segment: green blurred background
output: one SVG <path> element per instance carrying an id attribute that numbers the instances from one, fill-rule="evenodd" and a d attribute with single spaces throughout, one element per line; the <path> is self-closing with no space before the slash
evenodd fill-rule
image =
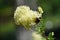
<path id="1" fill-rule="evenodd" d="M 15 4 L 16 1 L 14 0 L 0 0 L 0 40 L 16 40 L 15 37 L 15 33 L 16 27 L 14 23 L 14 17 L 13 19 L 15 7 L 16 2 Z M 60 27 L 60 0 L 37 0 L 37 5 L 42 7 L 44 11 L 43 17 L 45 20 L 45 22 L 49 22 L 48 21 L 52 23 L 53 27 L 49 30 L 51 31 L 54 31 L 55 32 L 55 36 L 56 40 L 60 40 L 60 29 L 59 31 Z"/>
<path id="2" fill-rule="evenodd" d="M 0 40 L 15 40 L 15 34 L 14 33 L 15 29 L 15 25 L 13 20 L 14 8 L 14 2 L 16 1 L 12 0 L 0 0 Z"/>
<path id="3" fill-rule="evenodd" d="M 55 33 L 54 38 L 55 36 L 55 40 L 60 40 L 60 0 L 38 0 L 37 3 L 37 4 L 43 8 L 44 12 L 43 17 L 45 21 L 45 23 L 49 26 L 45 29 L 48 29 L 46 31 L 48 32 L 46 33 L 53 31 Z"/>

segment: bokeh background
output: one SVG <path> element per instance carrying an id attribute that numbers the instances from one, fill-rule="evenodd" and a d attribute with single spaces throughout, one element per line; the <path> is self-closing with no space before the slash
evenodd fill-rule
<path id="1" fill-rule="evenodd" d="M 22 5 L 27 5 L 31 7 L 31 9 L 36 10 L 37 10 L 37 7 L 40 6 L 43 8 L 44 12 L 43 17 L 45 21 L 45 22 L 46 31 L 45 29 L 46 33 L 47 36 L 49 32 L 53 31 L 55 33 L 54 38 L 55 36 L 55 40 L 60 40 L 60 0 L 0 0 L 0 40 L 17 40 L 16 35 L 16 31 L 17 33 L 18 29 L 21 29 L 19 32 L 23 32 L 21 31 L 22 29 L 22 27 L 18 28 L 20 27 L 16 27 L 18 26 L 14 23 L 14 12 L 17 6 Z"/>

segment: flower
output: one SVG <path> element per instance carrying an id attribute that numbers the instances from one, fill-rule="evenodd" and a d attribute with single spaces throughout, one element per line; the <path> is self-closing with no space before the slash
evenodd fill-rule
<path id="1" fill-rule="evenodd" d="M 33 40 L 46 40 L 46 38 L 45 38 L 40 34 L 36 32 L 33 32 L 32 34 Z"/>
<path id="2" fill-rule="evenodd" d="M 44 10 L 39 9 L 39 10 L 41 13 L 40 13 L 36 11 L 31 10 L 29 7 L 24 5 L 25 6 L 19 6 L 17 7 L 15 12 L 14 15 L 14 19 L 16 24 L 19 25 L 23 26 L 27 29 L 29 29 L 32 25 L 36 25 L 36 19 L 39 19 L 42 15 L 43 12 L 41 12 Z M 40 10 L 41 10 L 41 11 L 40 11 Z"/>
<path id="3" fill-rule="evenodd" d="M 43 13 L 43 11 L 41 7 L 38 7 L 38 11 L 41 13 Z"/>

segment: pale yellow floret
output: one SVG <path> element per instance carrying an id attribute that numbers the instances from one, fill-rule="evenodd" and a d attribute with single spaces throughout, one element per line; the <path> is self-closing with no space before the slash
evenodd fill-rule
<path id="1" fill-rule="evenodd" d="M 41 13 L 43 13 L 43 9 L 40 7 L 38 7 L 38 11 Z"/>
<path id="2" fill-rule="evenodd" d="M 54 36 L 54 32 L 52 32 L 52 36 Z"/>
<path id="3" fill-rule="evenodd" d="M 46 38 L 45 38 L 40 34 L 36 33 L 38 32 L 33 32 L 32 34 L 33 40 L 46 40 Z"/>

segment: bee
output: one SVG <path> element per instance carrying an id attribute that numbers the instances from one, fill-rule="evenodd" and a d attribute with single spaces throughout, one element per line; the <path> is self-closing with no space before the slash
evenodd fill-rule
<path id="1" fill-rule="evenodd" d="M 38 11 L 34 11 L 30 9 L 29 6 L 23 5 L 23 6 L 19 6 L 16 9 L 14 14 L 14 20 L 15 20 L 15 22 L 18 25 L 24 26 L 26 29 L 30 29 L 32 25 L 32 26 L 38 24 L 42 16 L 43 11 L 41 7 L 38 7 Z M 39 12 L 38 12 L 39 11 Z"/>

